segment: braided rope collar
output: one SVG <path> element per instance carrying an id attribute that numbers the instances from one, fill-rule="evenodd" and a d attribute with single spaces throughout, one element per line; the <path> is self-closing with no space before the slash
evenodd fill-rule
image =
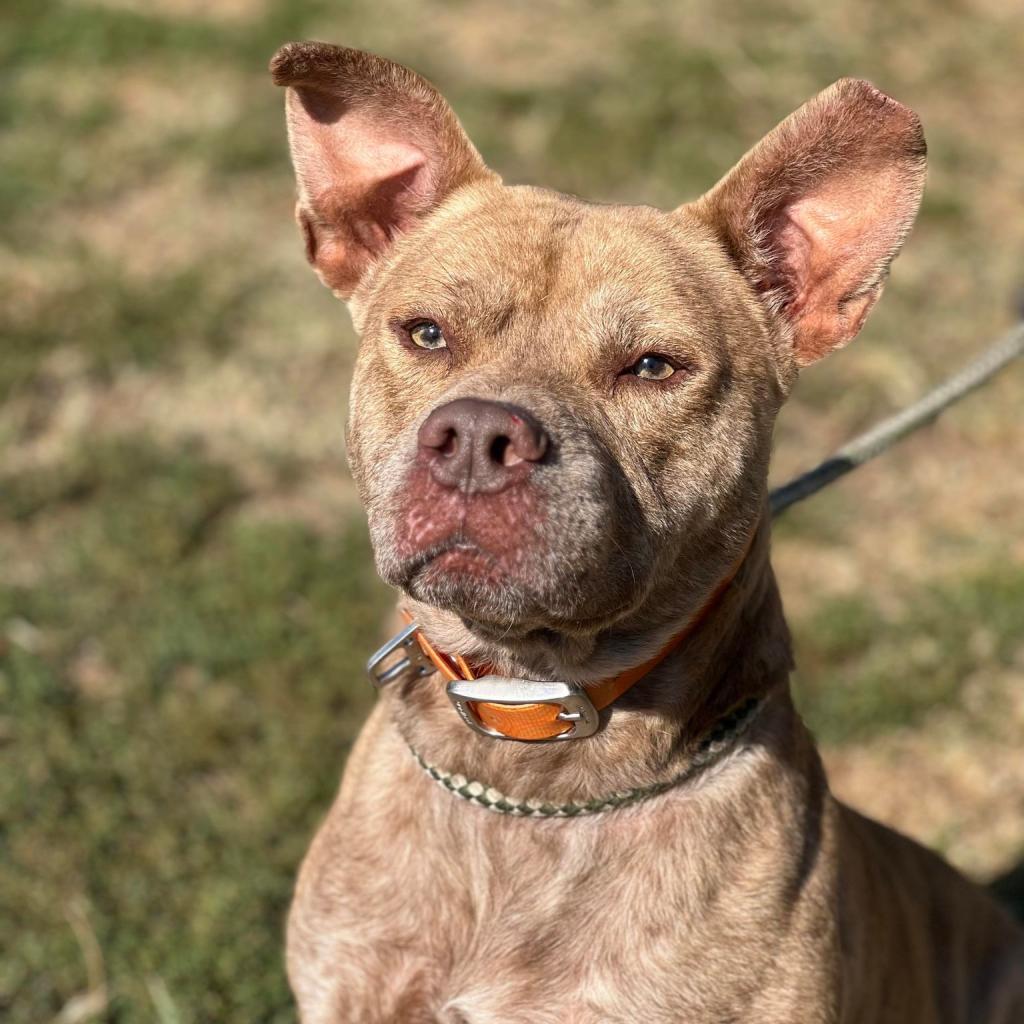
<path id="1" fill-rule="evenodd" d="M 716 722 L 714 726 L 701 740 L 688 767 L 675 778 L 642 787 L 638 787 L 580 803 L 554 804 L 537 799 L 521 800 L 506 796 L 496 789 L 458 774 L 449 773 L 428 763 L 410 743 L 409 748 L 420 767 L 445 790 L 466 801 L 493 812 L 516 817 L 539 818 L 573 818 L 626 807 L 659 795 L 694 778 L 702 771 L 721 758 L 747 730 L 764 703 L 763 698 L 751 698 L 738 705 Z"/>

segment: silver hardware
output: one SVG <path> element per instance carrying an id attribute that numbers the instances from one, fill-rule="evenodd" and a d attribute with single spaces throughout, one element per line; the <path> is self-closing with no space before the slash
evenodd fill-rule
<path id="1" fill-rule="evenodd" d="M 563 711 L 557 716 L 560 720 L 572 723 L 572 729 L 550 739 L 525 742 L 548 742 L 582 738 L 593 734 L 599 726 L 598 712 L 582 687 L 572 683 L 534 681 L 490 675 L 472 680 L 454 680 L 447 685 L 447 695 L 463 721 L 477 732 L 493 738 L 516 739 L 484 725 L 469 705 L 480 702 L 511 706 L 534 704 L 546 704 L 559 705 Z"/>
<path id="2" fill-rule="evenodd" d="M 429 675 L 435 671 L 435 667 L 422 649 L 416 637 L 419 628 L 417 623 L 412 623 L 392 638 L 370 657 L 367 663 L 366 669 L 371 681 L 376 688 L 381 688 L 402 677 L 408 672 L 413 672 L 416 678 Z M 385 664 L 397 652 L 405 653 Z"/>

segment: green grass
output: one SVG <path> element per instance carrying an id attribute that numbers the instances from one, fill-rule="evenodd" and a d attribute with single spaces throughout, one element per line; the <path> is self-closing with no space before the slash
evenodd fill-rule
<path id="1" fill-rule="evenodd" d="M 795 636 L 798 669 L 795 680 L 797 698 L 808 722 L 822 741 L 847 742 L 872 736 L 885 730 L 914 724 L 932 709 L 953 703 L 973 672 L 1008 669 L 1024 648 L 1024 567 L 1007 563 L 993 566 L 982 572 L 932 582 L 907 589 L 898 612 L 887 616 L 869 594 L 830 600 L 796 623 Z"/>
<path id="2" fill-rule="evenodd" d="M 82 254 L 77 275 L 32 302 L 20 303 L 16 285 L 0 285 L 0 302 L 9 311 L 5 324 L 5 356 L 0 368 L 0 400 L 37 383 L 46 360 L 55 351 L 77 350 L 86 359 L 86 371 L 95 378 L 108 381 L 117 370 L 129 364 L 144 368 L 158 364 L 173 367 L 191 350 L 200 349 L 219 356 L 227 352 L 247 325 L 251 305 L 257 300 L 261 282 L 252 275 L 234 273 L 221 260 L 206 268 L 188 267 L 147 278 L 132 278 L 123 267 L 110 265 Z"/>
<path id="3" fill-rule="evenodd" d="M 519 179 L 557 187 L 583 195 L 620 196 L 652 182 L 670 185 L 659 198 L 670 204 L 697 194 L 720 172 L 723 160 L 728 160 L 742 121 L 739 99 L 714 54 L 698 45 L 686 48 L 652 35 L 629 40 L 619 58 L 631 68 L 629 89 L 599 68 L 558 88 L 541 90 L 472 88 L 458 97 L 459 108 L 468 124 L 474 127 L 474 138 L 487 158 Z M 508 143 L 524 125 L 548 142 L 524 162 Z M 703 140 L 699 147 L 691 144 L 695 135 Z M 557 182 L 550 180 L 554 168 Z"/>
<path id="4" fill-rule="evenodd" d="M 8 624 L 0 661 L 5 770 L 1 773 L 0 906 L 6 907 L 4 933 L 20 937 L 0 962 L 0 1013 L 11 1022 L 42 1020 L 87 986 L 83 957 L 68 922 L 69 908 L 82 904 L 103 954 L 113 1000 L 106 1020 L 154 1020 L 150 989 L 163 985 L 184 1020 L 292 1020 L 280 962 L 282 923 L 294 871 L 313 825 L 333 790 L 344 754 L 371 697 L 360 667 L 368 644 L 378 635 L 386 597 L 370 569 L 364 532 L 358 522 L 327 539 L 289 522 L 251 524 L 231 514 L 245 494 L 229 468 L 206 459 L 198 448 L 169 449 L 132 440 L 79 452 L 59 473 L 28 473 L 3 482 L 4 509 L 41 547 L 35 582 L 0 586 L 0 621 Z"/>
<path id="5" fill-rule="evenodd" d="M 103 69 L 139 61 L 190 62 L 199 59 L 233 64 L 242 71 L 266 60 L 283 39 L 301 36 L 316 18 L 326 13 L 344 16 L 348 4 L 335 5 L 322 0 L 272 0 L 264 6 L 260 16 L 222 24 L 197 15 L 146 12 L 143 5 L 134 9 L 100 3 L 69 0 L 16 0 L 8 6 L 8 18 L 19 30 L 9 32 L 0 41 L 0 55 L 8 72 L 41 61 Z"/>

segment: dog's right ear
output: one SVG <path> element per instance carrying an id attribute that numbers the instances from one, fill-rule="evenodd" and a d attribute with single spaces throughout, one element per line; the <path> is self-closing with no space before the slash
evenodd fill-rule
<path id="1" fill-rule="evenodd" d="M 368 53 L 316 42 L 285 44 L 272 59 L 270 68 L 275 84 L 287 87 L 286 111 L 290 148 L 298 185 L 297 217 L 304 236 L 307 257 L 325 284 L 341 297 L 349 298 L 372 264 L 384 255 L 395 238 L 442 203 L 456 189 L 471 182 L 500 180 L 486 167 L 450 108 L 431 84 L 407 68 Z"/>

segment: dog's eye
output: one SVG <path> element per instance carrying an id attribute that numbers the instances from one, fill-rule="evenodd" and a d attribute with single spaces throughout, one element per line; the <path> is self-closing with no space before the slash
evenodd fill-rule
<path id="1" fill-rule="evenodd" d="M 443 349 L 447 347 L 447 341 L 439 325 L 432 321 L 424 320 L 418 322 L 409 328 L 409 335 L 414 344 L 421 348 L 428 350 Z"/>
<path id="2" fill-rule="evenodd" d="M 660 356 L 652 354 L 647 354 L 637 361 L 628 371 L 643 380 L 661 381 L 667 379 L 676 373 L 676 368 L 666 359 Z"/>

